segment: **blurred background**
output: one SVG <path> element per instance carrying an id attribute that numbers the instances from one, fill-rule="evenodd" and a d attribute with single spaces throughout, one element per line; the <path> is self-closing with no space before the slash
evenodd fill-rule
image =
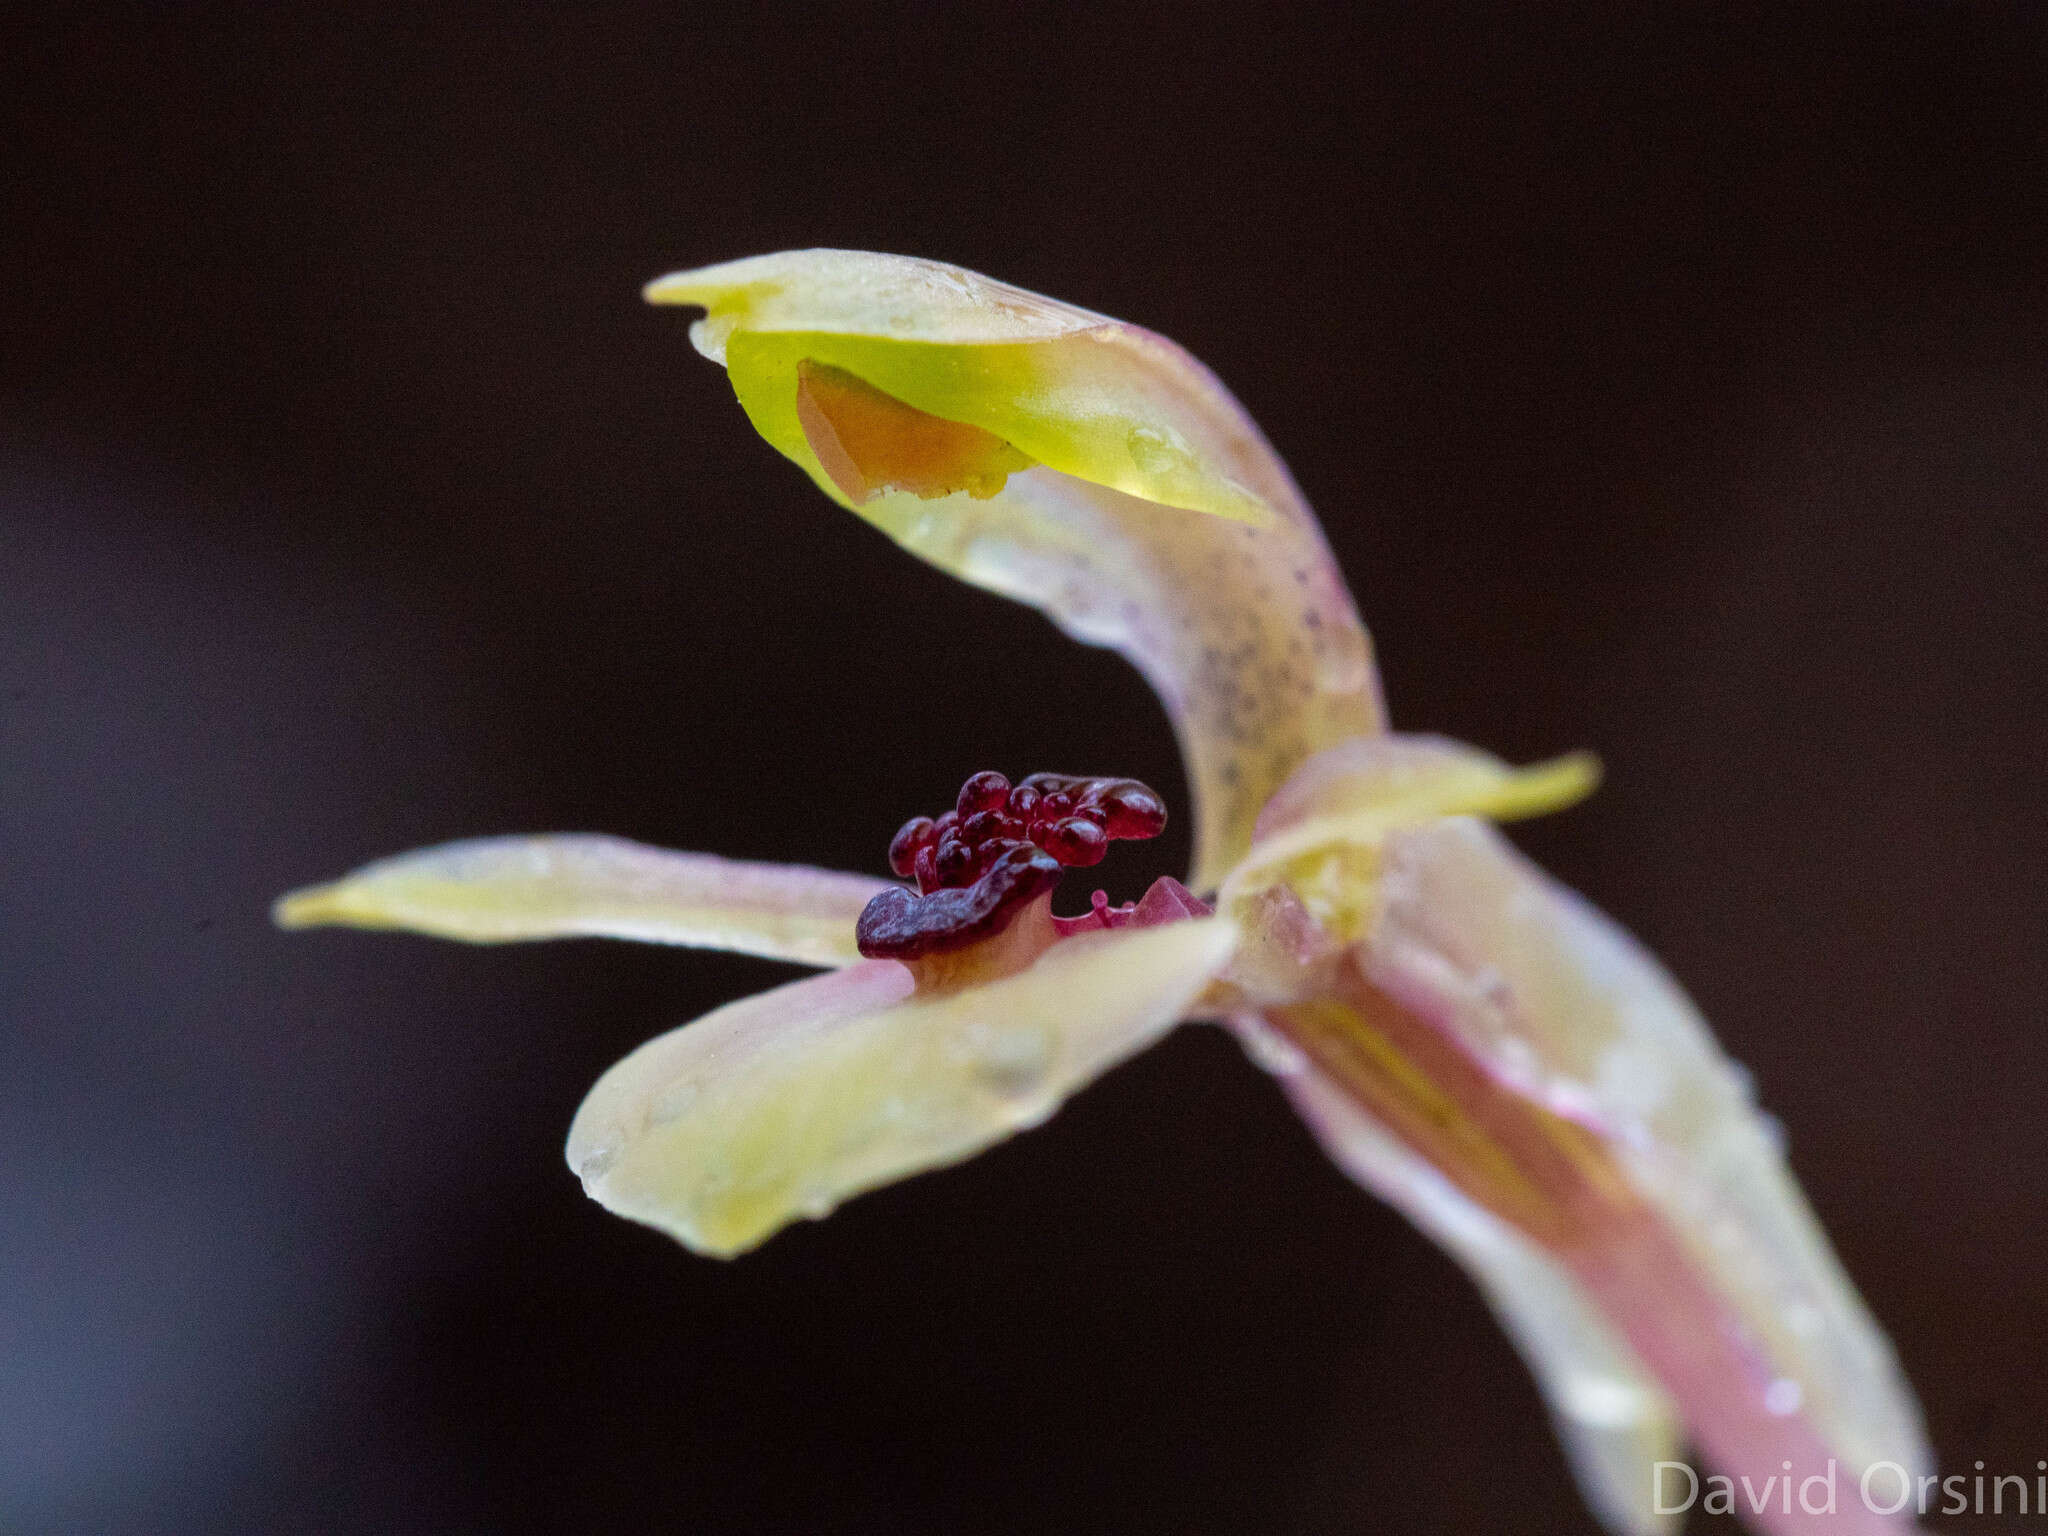
<path id="1" fill-rule="evenodd" d="M 846 245 L 942 257 L 1165 331 L 1213 365 L 1264 425 L 1318 507 L 1378 641 L 1397 720 L 1527 759 L 1589 745 L 1611 773 L 1594 802 L 1515 836 L 1664 955 L 1789 1128 L 1791 1161 L 1921 1391 L 1947 1471 L 2048 1457 L 2043 812 L 2043 510 L 2048 498 L 2048 37 L 2041 9 L 1934 3 L 1793 7 L 733 7 L 54 8 L 0 40 L 0 1531 L 90 1533 L 1589 1531 L 1528 1379 L 1457 1270 L 1327 1166 L 1267 1081 L 1219 1033 L 1187 1030 L 993 1155 L 867 1198 L 728 1267 L 697 1259 L 585 1201 L 559 1150 L 588 1083 L 644 1037 L 790 974 L 764 962 L 589 942 L 485 951 L 396 936 L 272 931 L 271 897 L 378 855 L 464 834 L 569 828 L 880 873 L 889 833 L 982 767 L 1128 772 L 1182 794 L 1164 716 L 1121 662 L 903 558 L 754 438 L 722 377 L 636 289 L 661 271 L 794 245 Z M 1119 900 L 1186 857 L 1174 834 L 1106 867 Z"/>

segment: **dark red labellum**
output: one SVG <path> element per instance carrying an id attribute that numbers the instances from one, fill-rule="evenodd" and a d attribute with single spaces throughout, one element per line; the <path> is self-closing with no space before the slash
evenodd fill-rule
<path id="1" fill-rule="evenodd" d="M 863 956 L 907 961 L 969 943 L 1002 931 L 1023 904 L 1055 888 L 1064 870 L 1053 856 L 1026 843 L 1007 848 L 972 885 L 920 894 L 895 886 L 872 897 L 857 921 L 857 944 Z"/>
<path id="2" fill-rule="evenodd" d="M 1064 868 L 1094 866 L 1105 857 L 1110 841 L 1148 839 L 1164 829 L 1167 813 L 1163 801 L 1143 783 L 1129 779 L 1037 774 L 1014 787 L 1001 773 L 986 770 L 966 780 L 953 807 L 936 818 L 918 816 L 905 823 L 889 845 L 889 864 L 898 877 L 916 879 L 918 890 L 892 889 L 874 897 L 856 925 L 860 952 L 872 958 L 907 959 L 952 948 L 1003 930 L 1022 905 L 1052 889 Z"/>

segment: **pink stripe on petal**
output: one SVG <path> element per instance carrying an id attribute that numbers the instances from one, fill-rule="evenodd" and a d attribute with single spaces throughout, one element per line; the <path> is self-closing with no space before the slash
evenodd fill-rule
<path id="1" fill-rule="evenodd" d="M 1473 1268 L 1539 1373 L 1595 1504 L 1646 1530 L 1655 1415 L 1645 1408 L 1640 1434 L 1573 1415 L 1572 1361 L 1528 1342 L 1586 1329 L 1558 1321 L 1575 1310 L 1602 1321 L 1609 1379 L 1654 1383 L 1713 1468 L 1759 1488 L 1775 1477 L 1776 1501 L 1745 1516 L 1768 1532 L 1895 1530 L 1906 1521 L 1870 1511 L 1855 1485 L 1865 1468 L 1885 1460 L 1917 1473 L 1929 1462 L 1916 1408 L 1885 1343 L 1840 1270 L 1734 1075 L 1672 983 L 1621 932 L 1519 859 L 1489 827 L 1453 821 L 1399 835 L 1388 846 L 1383 920 L 1321 999 L 1265 1009 L 1260 1027 L 1243 1023 L 1341 1165 L 1413 1216 Z M 1834 1459 L 1840 1470 L 1833 1515 L 1783 1508 L 1784 1461 L 1802 1483 Z M 1489 1263 L 1489 1254 L 1518 1251 L 1543 1263 Z M 1633 1457 L 1641 1479 L 1631 1504 L 1626 1470 Z"/>

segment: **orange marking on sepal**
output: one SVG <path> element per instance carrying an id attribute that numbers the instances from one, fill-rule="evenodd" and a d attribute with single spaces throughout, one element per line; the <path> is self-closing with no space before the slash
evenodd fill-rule
<path id="1" fill-rule="evenodd" d="M 928 415 L 842 369 L 804 359 L 797 366 L 797 414 L 805 436 L 823 468 L 849 500 L 860 506 L 882 491 L 897 490 L 929 500 L 962 491 L 986 501 L 1001 491 L 1009 475 L 1029 467 L 1034 462 L 1001 438 L 977 426 Z"/>

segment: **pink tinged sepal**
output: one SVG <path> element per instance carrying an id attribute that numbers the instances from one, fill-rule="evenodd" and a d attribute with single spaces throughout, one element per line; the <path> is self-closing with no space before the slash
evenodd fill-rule
<path id="1" fill-rule="evenodd" d="M 1457 1260 L 1473 1279 L 1536 1379 L 1581 1491 L 1608 1530 L 1646 1536 L 1675 1527 L 1675 1518 L 1656 1515 L 1645 1494 L 1653 1466 L 1683 1454 L 1680 1419 L 1664 1389 L 1561 1262 L 1453 1183 L 1317 1070 L 1304 1052 L 1255 1014 L 1239 1014 L 1228 1021 L 1254 1060 L 1274 1074 L 1331 1159 L 1358 1183 L 1391 1205 Z"/>
<path id="2" fill-rule="evenodd" d="M 566 1154 L 589 1194 L 612 1211 L 664 1231 L 698 1252 L 725 1257 L 753 1247 L 796 1218 L 823 1216 L 852 1195 L 966 1158 L 1049 1117 L 1066 1097 L 1171 1029 L 1226 962 L 1236 939 L 1229 923 L 1199 919 L 1063 939 L 1015 974 L 950 990 L 919 991 L 911 968 L 895 961 L 870 961 L 737 1002 L 640 1047 L 601 1077 L 574 1119 Z"/>
<path id="3" fill-rule="evenodd" d="M 1144 330 L 941 263 L 859 252 L 799 250 L 673 275 L 648 286 L 652 301 L 706 307 L 691 333 L 700 351 L 724 365 L 755 427 L 832 497 L 951 575 L 1040 608 L 1074 638 L 1118 649 L 1146 675 L 1168 708 L 1188 763 L 1195 804 L 1195 889 L 1212 890 L 1247 848 L 1260 805 L 1308 756 L 1341 740 L 1381 729 L 1382 709 L 1368 639 L 1306 501 L 1255 425 L 1213 375 L 1173 343 Z"/>
<path id="4" fill-rule="evenodd" d="M 817 966 L 847 966 L 859 960 L 854 925 L 865 904 L 890 884 L 881 880 L 801 866 L 749 862 L 668 850 L 594 833 L 486 837 L 442 844 L 375 861 L 332 883 L 288 894 L 273 911 L 284 927 L 331 925 L 404 930 L 481 943 L 576 937 L 603 937 L 722 949 Z"/>
<path id="5" fill-rule="evenodd" d="M 1789 1460 L 1802 1480 L 1837 1460 L 1843 1486 L 1831 1517 L 1774 1505 L 1749 1517 L 1768 1531 L 1897 1529 L 1865 1508 L 1854 1486 L 1864 1467 L 1887 1460 L 1919 1475 L 1931 1462 L 1917 1408 L 1887 1344 L 1829 1250 L 1747 1089 L 1675 983 L 1616 926 L 1520 859 L 1490 827 L 1460 819 L 1395 834 L 1385 846 L 1381 916 L 1349 961 L 1344 996 L 1317 1009 L 1271 1009 L 1251 1028 L 1297 1101 L 1340 1163 L 1446 1244 L 1478 1278 L 1540 1379 L 1591 1501 L 1617 1529 L 1651 1530 L 1650 1469 L 1680 1428 L 1714 1468 L 1760 1487 Z"/>

